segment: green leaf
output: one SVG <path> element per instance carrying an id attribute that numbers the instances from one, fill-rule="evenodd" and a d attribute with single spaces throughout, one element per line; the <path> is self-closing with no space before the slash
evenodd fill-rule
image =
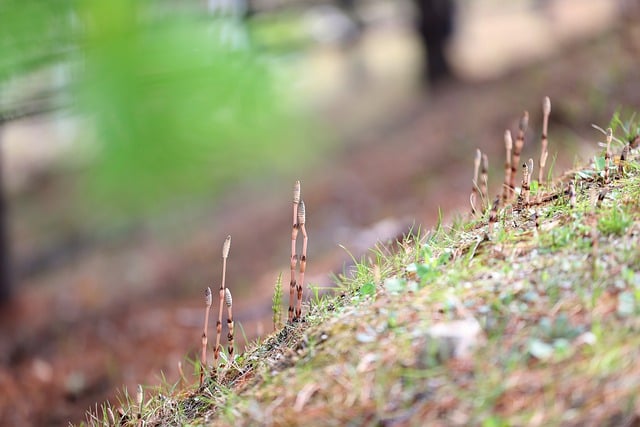
<path id="1" fill-rule="evenodd" d="M 371 282 L 367 282 L 361 286 L 359 290 L 359 294 L 362 296 L 371 296 L 375 295 L 376 287 L 375 283 Z"/>

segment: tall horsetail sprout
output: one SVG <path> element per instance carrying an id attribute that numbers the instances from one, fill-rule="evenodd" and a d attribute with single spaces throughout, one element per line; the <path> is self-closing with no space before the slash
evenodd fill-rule
<path id="1" fill-rule="evenodd" d="M 296 181 L 294 186 L 293 195 L 293 220 L 291 240 L 291 253 L 290 266 L 291 270 L 290 281 L 289 301 L 288 318 L 289 323 L 293 322 L 294 312 L 294 295 L 296 287 L 295 269 L 297 265 L 296 244 L 299 226 L 298 223 L 298 213 L 301 191 L 300 181 Z"/>
<path id="2" fill-rule="evenodd" d="M 225 293 L 226 268 L 226 264 L 229 253 L 231 241 L 231 236 L 227 236 L 223 244 L 222 255 L 223 262 L 222 279 L 221 285 L 219 291 L 219 312 L 218 319 L 216 325 L 216 345 L 214 351 L 214 367 L 217 368 L 218 360 L 221 347 L 220 343 L 221 339 L 222 329 L 222 324 L 223 304 Z"/>
<path id="3" fill-rule="evenodd" d="M 546 163 L 548 156 L 548 121 L 551 110 L 551 104 L 550 99 L 548 96 L 543 99 L 543 126 L 541 140 L 541 151 L 538 182 L 542 185 L 544 178 L 544 171 Z"/>
<path id="4" fill-rule="evenodd" d="M 502 203 L 505 204 L 507 203 L 511 196 L 511 188 L 510 184 L 511 170 L 512 167 L 511 162 L 513 143 L 511 134 L 510 130 L 506 130 L 504 134 L 505 149 L 506 151 L 505 170 L 504 183 L 502 189 Z"/>
<path id="5" fill-rule="evenodd" d="M 202 336 L 201 364 L 200 369 L 200 387 L 202 387 L 204 383 L 204 379 L 207 362 L 208 331 L 209 316 L 210 310 L 212 303 L 212 292 L 209 286 L 205 291 L 205 317 Z"/>
<path id="6" fill-rule="evenodd" d="M 611 128 L 607 128 L 606 135 L 606 145 L 605 162 L 604 179 L 605 183 L 609 181 L 609 172 L 611 160 L 611 151 L 610 147 L 613 136 L 612 130 Z"/>
<path id="7" fill-rule="evenodd" d="M 470 202 L 471 206 L 472 214 L 476 214 L 477 212 L 475 205 L 476 196 L 478 195 L 478 176 L 480 165 L 482 158 L 482 153 L 478 148 L 476 151 L 476 155 L 474 159 L 474 171 L 472 185 L 472 191 L 470 197 Z"/>
<path id="8" fill-rule="evenodd" d="M 305 206 L 304 202 L 300 200 L 298 211 L 298 225 L 303 236 L 303 243 L 302 252 L 300 260 L 300 281 L 297 286 L 297 303 L 295 317 L 297 321 L 301 320 L 303 290 L 303 288 L 307 257 L 307 248 L 308 238 L 305 226 L 306 218 Z"/>
<path id="9" fill-rule="evenodd" d="M 483 204 L 483 212 L 489 204 L 488 195 L 488 157 L 486 154 L 482 154 L 481 180 L 481 184 L 480 191 Z"/>
<path id="10" fill-rule="evenodd" d="M 515 143 L 513 149 L 513 156 L 511 164 L 510 189 L 515 189 L 515 182 L 517 170 L 516 171 L 517 166 L 520 162 L 520 158 L 522 151 L 524 143 L 524 139 L 525 135 L 528 125 L 528 120 L 529 116 L 528 111 L 524 111 L 519 123 L 519 128 Z"/>
<path id="11" fill-rule="evenodd" d="M 233 361 L 234 345 L 233 347 L 234 339 L 234 325 L 232 307 L 232 296 L 229 288 L 225 288 L 225 303 L 227 307 L 228 313 L 227 325 L 228 327 L 228 333 L 227 337 L 228 341 L 228 346 L 229 362 Z"/>

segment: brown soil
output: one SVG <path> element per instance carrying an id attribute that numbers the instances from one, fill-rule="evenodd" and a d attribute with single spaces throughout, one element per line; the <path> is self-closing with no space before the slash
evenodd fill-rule
<path id="1" fill-rule="evenodd" d="M 194 358 L 200 341 L 203 287 L 218 283 L 220 245 L 227 234 L 234 236 L 228 274 L 230 286 L 241 290 L 235 295 L 236 317 L 250 339 L 270 331 L 271 291 L 277 272 L 287 270 L 290 211 L 290 182 L 273 180 L 257 189 L 243 188 L 226 197 L 211 211 L 159 233 L 156 228 L 142 228 L 131 234 L 90 245 L 88 249 L 19 284 L 15 301 L 0 312 L 0 425 L 59 425 L 82 420 L 85 409 L 108 398 L 114 402 L 122 384 L 132 391 L 137 383 L 159 384 L 161 371 L 170 383 L 178 380 L 177 363 Z M 308 174 L 300 176 L 308 212 L 307 226 L 310 237 L 309 282 L 328 287 L 332 282 L 329 273 L 342 271 L 350 257 L 336 245 L 342 243 L 358 256 L 378 239 L 390 238 L 407 230 L 412 224 L 433 225 L 441 208 L 448 218 L 456 209 L 467 210 L 472 160 L 475 146 L 487 151 L 498 178 L 502 160 L 502 137 L 505 127 L 514 128 L 522 109 L 531 111 L 531 129 L 523 157 L 536 157 L 542 96 L 550 94 L 553 104 L 549 151 L 558 152 L 557 171 L 573 162 L 575 153 L 588 153 L 597 148 L 598 132 L 588 132 L 591 123 L 606 124 L 618 105 L 637 107 L 640 103 L 640 84 L 635 78 L 637 65 L 616 34 L 576 47 L 543 64 L 515 72 L 497 81 L 472 85 L 455 83 L 428 96 L 416 94 L 375 124 Z M 358 108 L 356 100 L 328 111 L 330 119 L 339 122 L 346 108 Z M 556 138 L 574 144 L 568 147 L 555 145 Z M 492 179 L 490 186 L 495 193 L 499 179 Z"/>

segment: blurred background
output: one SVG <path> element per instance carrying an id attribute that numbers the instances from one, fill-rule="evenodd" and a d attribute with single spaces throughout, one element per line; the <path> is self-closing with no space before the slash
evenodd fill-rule
<path id="1" fill-rule="evenodd" d="M 176 1 L 84 0 L 3 0 L 0 6 L 0 190 L 0 425 L 61 425 L 82 420 L 88 407 L 108 399 L 117 404 L 118 390 L 135 385 L 177 381 L 179 360 L 189 375 L 200 341 L 204 287 L 219 287 L 222 243 L 227 233 L 232 235 L 227 284 L 233 292 L 239 347 L 271 332 L 271 295 L 278 272 L 288 276 L 292 185 L 300 178 L 309 234 L 308 282 L 317 289 L 329 288 L 351 262 L 341 244 L 357 257 L 366 256 L 369 247 L 415 228 L 434 226 L 440 208 L 446 218 L 467 213 L 475 148 L 490 154 L 490 193 L 500 191 L 504 129 L 514 129 L 523 109 L 532 115 L 523 156 L 538 158 L 542 97 L 551 96 L 550 147 L 556 174 L 593 154 L 601 137 L 590 125 L 606 126 L 616 110 L 627 119 L 640 102 L 638 72 L 640 7 L 637 0 L 291 0 L 190 0 Z"/>

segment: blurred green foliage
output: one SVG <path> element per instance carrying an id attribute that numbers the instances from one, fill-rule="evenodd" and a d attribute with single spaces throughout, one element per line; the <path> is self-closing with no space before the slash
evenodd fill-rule
<path id="1" fill-rule="evenodd" d="M 281 171 L 291 163 L 303 130 L 299 120 L 292 118 L 290 103 L 292 97 L 283 81 L 277 79 L 268 57 L 253 49 L 241 18 L 233 16 L 215 16 L 206 12 L 198 2 L 173 2 L 134 0 L 3 0 L 0 30 L 0 85 L 39 68 L 62 64 L 69 69 L 67 87 L 72 96 L 72 109 L 88 124 L 97 145 L 96 155 L 81 186 L 90 202 L 115 213 L 132 213 L 215 193 L 230 180 L 255 176 L 268 171 Z"/>

